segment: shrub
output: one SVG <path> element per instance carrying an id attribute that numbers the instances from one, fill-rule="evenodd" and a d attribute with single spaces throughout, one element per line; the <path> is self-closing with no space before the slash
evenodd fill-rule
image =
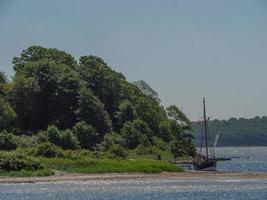
<path id="1" fill-rule="evenodd" d="M 145 155 L 150 153 L 149 150 L 145 145 L 141 144 L 137 146 L 135 150 L 136 154 L 141 155 Z"/>
<path id="2" fill-rule="evenodd" d="M 56 146 L 55 145 L 48 142 L 41 144 L 36 147 L 36 150 L 35 155 L 40 156 L 51 158 L 52 157 L 59 157 L 63 155 L 61 154 L 63 154 L 61 149 Z"/>
<path id="3" fill-rule="evenodd" d="M 20 153 L 14 152 L 1 152 L 0 155 L 0 170 L 5 171 L 10 171 L 29 170 L 34 171 L 39 169 L 43 169 L 43 166 L 37 161 L 30 157 Z"/>
<path id="4" fill-rule="evenodd" d="M 160 138 L 156 137 L 153 137 L 153 144 L 161 150 L 165 151 L 169 149 L 169 144 L 165 142 Z"/>
<path id="5" fill-rule="evenodd" d="M 60 145 L 61 141 L 61 133 L 59 129 L 55 126 L 53 125 L 49 125 L 47 128 L 47 129 L 46 133 L 47 131 L 48 140 L 52 143 L 56 145 Z"/>
<path id="6" fill-rule="evenodd" d="M 107 133 L 104 137 L 104 138 L 100 145 L 98 145 L 98 146 L 100 150 L 105 150 L 103 151 L 110 149 L 108 148 L 112 148 L 110 147 L 115 144 L 122 145 L 124 141 L 120 134 L 119 134 L 115 132 L 110 132 L 112 133 Z"/>
<path id="7" fill-rule="evenodd" d="M 0 134 L 0 150 L 12 150 L 17 148 L 17 143 L 15 139 L 13 134 L 11 133 L 6 132 L 8 131 L 2 131 Z"/>
<path id="8" fill-rule="evenodd" d="M 159 148 L 153 145 L 154 146 L 146 146 L 142 144 L 140 144 L 140 146 L 139 144 L 135 150 L 136 154 L 141 155 L 155 154 L 159 154 L 160 152 Z"/>
<path id="9" fill-rule="evenodd" d="M 79 142 L 81 147 L 83 148 L 92 150 L 95 145 L 97 144 L 99 135 L 98 134 L 93 126 L 90 125 L 83 121 L 76 123 L 76 124 L 73 128 L 74 135 L 76 136 Z"/>
<path id="10" fill-rule="evenodd" d="M 22 136 L 14 136 L 15 139 L 18 146 L 19 147 L 32 147 L 38 143 L 38 139 L 36 135 L 30 136 L 24 135 L 20 135 Z"/>
<path id="11" fill-rule="evenodd" d="M 39 131 L 36 135 L 38 144 L 39 143 L 42 143 L 50 141 L 49 140 L 49 139 L 48 135 L 46 131 L 41 131 L 43 130 Z"/>
<path id="12" fill-rule="evenodd" d="M 61 147 L 64 149 L 76 149 L 79 147 L 79 143 L 77 138 L 70 129 L 67 129 L 63 131 L 60 131 L 56 126 L 52 125 L 49 125 L 47 129 L 47 133 L 48 141 L 51 142 L 51 143 Z M 45 140 L 45 138 L 42 139 Z"/>
<path id="13" fill-rule="evenodd" d="M 127 156 L 126 150 L 122 147 L 122 146 L 115 144 L 111 146 L 111 149 L 110 147 L 108 154 L 109 152 L 109 157 L 112 158 L 126 158 Z"/>
<path id="14" fill-rule="evenodd" d="M 68 130 L 64 130 L 62 133 L 60 146 L 64 149 L 77 149 L 79 147 L 79 143 L 77 138 L 70 129 L 66 129 Z"/>

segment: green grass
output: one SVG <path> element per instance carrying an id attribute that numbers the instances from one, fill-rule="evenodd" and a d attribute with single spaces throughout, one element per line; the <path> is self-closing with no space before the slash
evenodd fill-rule
<path id="1" fill-rule="evenodd" d="M 80 159 L 53 158 L 52 158 L 41 158 L 41 163 L 48 168 L 49 168 L 61 171 L 77 173 L 115 173 L 138 172 L 148 173 L 171 172 L 180 172 L 183 170 L 174 165 L 164 161 L 144 160 L 126 160 L 104 159 L 92 159 L 88 158 Z"/>
<path id="2" fill-rule="evenodd" d="M 55 174 L 52 170 L 56 170 L 64 172 L 75 173 L 84 173 L 88 174 L 99 173 L 131 173 L 135 172 L 148 173 L 173 172 L 180 172 L 184 170 L 168 162 L 171 158 L 171 154 L 168 152 L 161 152 L 162 157 L 162 161 L 154 160 L 157 158 L 157 154 L 149 153 L 145 155 L 139 155 L 134 151 L 129 151 L 129 159 L 111 159 L 106 156 L 106 154 L 96 155 L 94 153 L 86 151 L 62 151 L 59 157 L 49 158 L 37 156 L 29 151 L 28 154 L 21 157 L 22 152 L 27 152 L 25 151 L 17 151 L 5 153 L 6 152 L 2 152 L 2 160 L 6 162 L 2 162 L 2 171 L 0 171 L 0 176 L 15 176 L 19 177 L 42 176 L 47 176 Z M 23 163 L 26 167 L 32 159 L 41 166 L 39 168 L 29 169 L 22 169 L 16 166 L 21 166 Z M 9 171 L 4 171 L 5 167 L 9 169 Z"/>
<path id="3" fill-rule="evenodd" d="M 54 175 L 54 172 L 52 170 L 48 169 L 39 169 L 41 170 L 31 171 L 26 170 L 14 171 L 0 171 L 0 176 L 19 177 L 25 177 L 42 176 L 49 176 Z"/>

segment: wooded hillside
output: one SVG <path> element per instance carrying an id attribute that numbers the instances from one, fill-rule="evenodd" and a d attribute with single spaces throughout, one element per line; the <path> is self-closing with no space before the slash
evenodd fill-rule
<path id="1" fill-rule="evenodd" d="M 211 137 L 213 143 L 214 135 L 218 132 L 220 132 L 220 137 L 218 141 L 218 146 L 267 146 L 267 117 L 255 117 L 251 119 L 239 118 L 240 119 L 233 118 L 226 120 L 218 120 L 208 121 L 209 130 Z M 193 123 L 194 134 L 195 138 L 195 143 L 199 146 L 201 138 L 200 140 L 201 125 L 197 123 Z"/>

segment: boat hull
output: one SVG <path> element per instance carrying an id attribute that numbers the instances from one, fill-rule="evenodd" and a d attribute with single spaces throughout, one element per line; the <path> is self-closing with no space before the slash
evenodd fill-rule
<path id="1" fill-rule="evenodd" d="M 206 171 L 216 171 L 216 169 L 217 161 L 215 160 L 203 160 L 205 161 L 201 161 L 195 162 L 193 163 L 194 167 L 195 170 Z"/>

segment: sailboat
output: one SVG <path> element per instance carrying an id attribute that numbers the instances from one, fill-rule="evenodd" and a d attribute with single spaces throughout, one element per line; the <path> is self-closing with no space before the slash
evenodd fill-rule
<path id="1" fill-rule="evenodd" d="M 216 169 L 217 159 L 216 161 L 214 149 L 216 144 L 214 144 L 214 146 L 213 150 L 210 144 L 208 132 L 208 127 L 207 122 L 206 111 L 205 98 L 203 98 L 203 121 L 202 126 L 201 141 L 201 145 L 199 151 L 196 156 L 196 157 L 193 161 L 193 165 L 195 170 L 211 171 L 215 171 Z M 215 140 L 217 144 L 218 137 L 216 135 L 216 139 Z"/>

